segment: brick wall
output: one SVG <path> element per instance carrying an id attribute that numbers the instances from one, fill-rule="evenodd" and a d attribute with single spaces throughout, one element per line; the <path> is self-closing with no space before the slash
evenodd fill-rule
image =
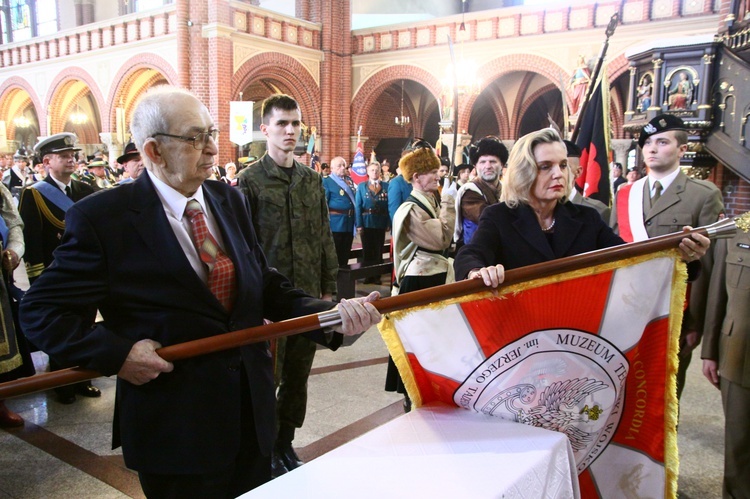
<path id="1" fill-rule="evenodd" d="M 711 172 L 708 180 L 713 182 L 722 190 L 727 216 L 737 216 L 750 211 L 750 183 L 741 178 L 724 165 L 718 164 Z"/>
<path id="2" fill-rule="evenodd" d="M 350 34 L 351 17 L 349 0 L 339 0 L 335 2 L 320 1 L 315 3 L 320 10 L 320 20 L 323 29 L 321 33 L 321 45 L 324 55 L 320 70 L 320 123 L 307 123 L 318 127 L 325 149 L 329 151 L 341 151 L 336 154 L 342 154 L 349 149 L 349 131 L 351 127 L 351 110 L 349 104 L 351 97 L 352 73 L 351 64 L 352 38 Z M 311 15 L 317 16 L 316 9 L 312 8 Z"/>
<path id="3" fill-rule="evenodd" d="M 394 118 L 400 114 L 400 93 L 398 100 L 384 93 L 375 103 L 375 108 L 378 109 L 378 113 L 373 113 L 361 123 L 363 127 L 362 135 L 368 138 L 364 145 L 367 159 L 369 160 L 370 151 L 377 146 L 380 140 L 384 138 L 407 138 L 413 135 L 420 135 L 419 131 L 411 133 L 415 124 L 411 123 L 403 128 L 395 124 Z M 404 114 L 409 115 L 405 107 Z"/>

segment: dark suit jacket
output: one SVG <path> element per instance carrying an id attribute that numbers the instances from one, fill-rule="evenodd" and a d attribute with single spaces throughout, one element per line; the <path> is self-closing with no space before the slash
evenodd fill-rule
<path id="1" fill-rule="evenodd" d="M 526 205 L 520 205 L 514 209 L 509 208 L 504 202 L 487 207 L 482 214 L 479 224 L 471 243 L 462 247 L 455 258 L 454 267 L 457 280 L 465 279 L 471 270 L 501 263 L 508 270 L 625 243 L 603 221 L 598 213 L 592 208 L 567 203 L 556 206 L 554 213 L 555 223 L 551 246 L 542 230 L 532 209 Z"/>
<path id="2" fill-rule="evenodd" d="M 55 254 L 55 261 L 29 289 L 21 305 L 21 320 L 28 338 L 61 363 L 94 369 L 106 375 L 117 374 L 135 341 L 149 337 L 165 346 L 262 324 L 263 317 L 275 321 L 332 308 L 332 303 L 314 299 L 292 287 L 287 279 L 268 266 L 254 233 L 248 203 L 239 191 L 219 181 L 204 182 L 205 199 L 221 230 L 226 251 L 235 264 L 239 295 L 233 312 L 229 315 L 193 270 L 172 231 L 151 179 L 146 173 L 131 183 L 92 195 L 68 210 L 66 232 Z M 120 434 L 127 467 L 149 473 L 206 473 L 227 465 L 238 453 L 241 430 L 241 373 L 246 373 L 252 400 L 255 429 L 262 453 L 270 453 L 275 437 L 275 395 L 271 355 L 267 341 L 177 362 L 173 371 L 139 387 L 118 378 L 114 434 Z M 94 310 L 99 309 L 105 321 L 91 327 Z M 321 331 L 310 336 L 324 343 Z M 342 336 L 335 335 L 335 348 Z"/>
<path id="3" fill-rule="evenodd" d="M 39 276 L 41 272 L 51 264 L 53 257 L 53 252 L 60 243 L 65 227 L 65 212 L 49 201 L 38 191 L 26 188 L 22 193 L 19 205 L 19 212 L 24 222 L 24 239 L 26 243 L 26 250 L 24 259 L 30 282 L 32 282 Z M 71 180 L 71 186 L 72 200 L 76 202 L 93 193 L 93 188 L 88 184 L 75 180 Z M 49 174 L 43 181 L 52 185 L 56 189 L 60 189 Z M 41 200 L 42 206 L 36 200 Z"/>

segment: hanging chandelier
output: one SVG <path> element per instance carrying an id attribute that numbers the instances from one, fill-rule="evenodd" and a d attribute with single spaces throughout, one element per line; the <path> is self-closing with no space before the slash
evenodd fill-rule
<path id="1" fill-rule="evenodd" d="M 400 116 L 395 117 L 395 124 L 401 127 L 407 126 L 410 122 L 410 117 L 404 114 L 404 81 L 402 78 L 401 83 L 401 95 L 400 112 Z"/>
<path id="2" fill-rule="evenodd" d="M 79 105 L 76 105 L 76 111 L 72 113 L 69 117 L 69 119 L 72 124 L 79 125 L 85 124 L 88 120 L 88 117 L 84 113 L 80 111 Z"/>
<path id="3" fill-rule="evenodd" d="M 18 128 L 25 129 L 30 127 L 31 125 L 31 121 L 25 116 L 22 115 L 13 119 L 13 122 L 16 128 Z"/>

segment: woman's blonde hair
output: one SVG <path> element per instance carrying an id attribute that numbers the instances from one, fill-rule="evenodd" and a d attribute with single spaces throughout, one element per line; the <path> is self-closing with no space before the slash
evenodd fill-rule
<path id="1" fill-rule="evenodd" d="M 538 169 L 534 153 L 535 147 L 540 144 L 559 142 L 564 148 L 565 145 L 558 133 L 550 127 L 525 135 L 516 142 L 511 150 L 508 162 L 508 168 L 502 180 L 503 185 L 501 193 L 501 201 L 506 203 L 510 208 L 516 208 L 520 204 L 529 204 L 530 191 L 538 175 Z"/>

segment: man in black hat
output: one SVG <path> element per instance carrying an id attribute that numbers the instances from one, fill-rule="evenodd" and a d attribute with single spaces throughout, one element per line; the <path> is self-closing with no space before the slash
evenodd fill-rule
<path id="1" fill-rule="evenodd" d="M 131 139 L 126 145 L 123 154 L 117 158 L 117 163 L 122 166 L 128 177 L 123 178 L 119 183 L 120 185 L 134 181 L 143 171 L 144 167 L 140 153 Z"/>
<path id="2" fill-rule="evenodd" d="M 724 209 L 721 192 L 713 183 L 688 177 L 680 170 L 680 160 L 687 150 L 688 136 L 684 122 L 678 117 L 667 114 L 657 116 L 644 126 L 638 140 L 648 172 L 647 176 L 633 183 L 620 186 L 611 219 L 612 228 L 627 242 L 637 241 L 681 231 L 684 226 L 700 227 L 716 222 Z M 692 351 L 700 342 L 705 316 L 708 284 L 713 264 L 712 251 L 701 259 L 702 271 L 691 287 L 688 307 L 684 313 L 680 343 L 679 367 L 677 375 L 677 393 L 679 399 L 684 385 L 686 371 L 690 361 Z"/>
<path id="3" fill-rule="evenodd" d="M 19 211 L 24 223 L 24 238 L 26 243 L 25 264 L 29 280 L 32 284 L 53 261 L 53 252 L 59 244 L 65 229 L 65 214 L 73 203 L 94 192 L 91 186 L 71 178 L 76 169 L 75 152 L 81 150 L 76 144 L 77 137 L 72 133 L 59 133 L 40 140 L 34 148 L 36 154 L 41 158 L 48 173 L 45 179 L 24 190 L 21 195 Z M 70 404 L 76 400 L 76 393 L 90 397 L 99 397 L 101 392 L 88 381 L 74 385 L 56 389 L 59 401 L 65 404 Z M 50 366 L 53 370 L 59 367 L 50 358 Z"/>
<path id="4" fill-rule="evenodd" d="M 500 200 L 501 186 L 500 179 L 504 168 L 507 162 L 509 154 L 507 149 L 497 137 L 488 136 L 477 141 L 470 149 L 470 160 L 477 172 L 477 176 L 471 181 L 466 183 L 458 192 L 456 200 L 457 205 L 456 216 L 456 226 L 454 237 L 458 247 L 469 243 L 478 225 L 479 219 L 483 211 L 488 206 L 496 203 Z"/>

